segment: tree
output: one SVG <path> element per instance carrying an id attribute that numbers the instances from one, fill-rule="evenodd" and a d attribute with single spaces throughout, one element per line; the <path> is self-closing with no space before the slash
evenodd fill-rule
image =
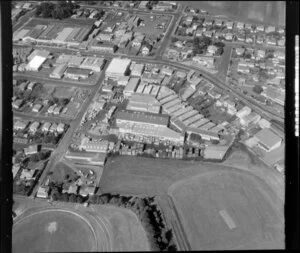
<path id="1" fill-rule="evenodd" d="M 263 92 L 263 88 L 259 85 L 255 85 L 253 88 L 253 92 L 258 93 L 256 94 L 261 94 Z"/>
<path id="2" fill-rule="evenodd" d="M 77 201 L 77 196 L 75 194 L 71 194 L 69 197 L 69 202 L 76 203 Z"/>
<path id="3" fill-rule="evenodd" d="M 39 161 L 39 157 L 38 154 L 34 154 L 30 156 L 30 161 L 33 162 L 38 162 Z"/>

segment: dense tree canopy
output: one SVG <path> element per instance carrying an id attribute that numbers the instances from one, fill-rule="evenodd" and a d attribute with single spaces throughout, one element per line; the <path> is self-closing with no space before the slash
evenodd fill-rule
<path id="1" fill-rule="evenodd" d="M 61 19 L 69 18 L 73 13 L 74 9 L 76 9 L 78 6 L 75 4 L 71 2 L 67 2 L 63 1 L 56 4 L 49 2 L 43 2 L 39 5 L 38 6 L 36 10 L 36 16 L 40 16 L 44 18 L 48 18 Z"/>

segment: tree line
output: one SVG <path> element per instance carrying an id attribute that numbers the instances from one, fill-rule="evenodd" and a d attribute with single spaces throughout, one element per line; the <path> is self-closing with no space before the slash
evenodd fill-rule
<path id="1" fill-rule="evenodd" d="M 67 2 L 63 1 L 56 4 L 55 4 L 51 2 L 43 2 L 39 5 L 37 7 L 36 12 L 36 16 L 40 16 L 44 18 L 64 19 L 68 18 L 73 15 L 74 10 L 80 7 L 76 4 L 69 1 Z"/>
<path id="2" fill-rule="evenodd" d="M 143 197 L 143 198 L 135 196 L 122 196 L 118 194 L 114 194 L 106 193 L 99 195 L 94 195 L 90 196 L 88 200 L 82 196 L 73 194 L 63 193 L 62 192 L 63 183 L 59 183 L 51 182 L 49 186 L 52 192 L 52 199 L 61 201 L 77 203 L 82 203 L 86 201 L 91 204 L 104 205 L 110 204 L 115 206 L 129 209 L 135 213 L 138 217 L 145 230 L 150 244 L 151 250 L 158 251 L 176 251 L 177 248 L 174 242 L 173 234 L 172 229 L 168 229 L 165 224 L 162 214 L 157 205 L 155 201 L 154 197 Z"/>

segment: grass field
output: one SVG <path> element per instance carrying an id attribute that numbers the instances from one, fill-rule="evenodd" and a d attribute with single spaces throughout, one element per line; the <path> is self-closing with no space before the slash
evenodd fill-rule
<path id="1" fill-rule="evenodd" d="M 178 243 L 186 246 L 189 242 L 191 250 L 215 249 L 252 248 L 283 248 L 283 224 L 284 182 L 275 171 L 265 167 L 255 161 L 245 152 L 233 153 L 224 164 L 205 163 L 176 160 L 166 160 L 126 156 L 109 158 L 104 170 L 100 183 L 100 192 L 105 192 L 129 194 L 157 196 L 159 203 L 169 226 L 173 227 Z M 174 208 L 168 199 L 168 189 L 178 181 L 187 179 L 194 183 L 179 185 L 174 193 L 178 203 L 178 213 L 181 209 L 181 218 L 174 214 Z M 208 216 L 219 212 L 222 208 L 226 210 L 237 225 L 238 233 L 226 234 L 228 228 L 220 216 Z M 205 224 L 208 228 L 208 234 L 211 238 L 205 235 L 201 237 L 205 230 L 199 223 L 202 219 L 207 220 Z M 186 232 L 188 239 L 184 239 L 182 231 Z M 204 176 L 208 173 L 213 173 L 211 178 Z M 275 240 L 264 239 L 264 235 Z M 220 242 L 212 242 L 220 237 Z M 253 219 L 253 223 L 249 224 L 249 219 Z M 199 246 L 197 237 L 201 238 Z M 182 246 L 182 250 L 190 248 Z M 252 243 L 248 244 L 247 237 Z"/>
<path id="2" fill-rule="evenodd" d="M 154 15 L 155 19 L 153 20 L 150 19 L 150 15 L 139 15 L 139 16 L 143 21 L 144 19 L 145 26 L 141 26 L 134 28 L 135 33 L 136 32 L 140 32 L 145 33 L 148 35 L 155 35 L 157 36 L 165 31 L 167 28 L 172 17 L 168 16 Z M 154 28 L 158 25 L 163 23 L 165 23 L 165 29 L 162 29 Z"/>
<path id="3" fill-rule="evenodd" d="M 187 236 L 193 250 L 221 250 L 244 249 L 284 249 L 284 244 L 283 213 L 277 212 L 273 205 L 269 200 L 267 195 L 259 183 L 252 178 L 239 173 L 225 171 L 223 172 L 211 172 L 178 182 L 170 187 L 170 192 L 181 215 L 181 219 L 184 225 Z M 237 228 L 230 229 L 219 214 L 220 210 L 225 210 L 229 215 Z"/>
<path id="4" fill-rule="evenodd" d="M 75 88 L 73 87 L 55 87 L 54 96 L 55 97 L 60 98 L 58 99 L 65 98 L 71 98 L 72 94 L 73 95 Z"/>
<path id="5" fill-rule="evenodd" d="M 41 213 L 36 213 L 22 220 L 13 227 L 13 252 L 42 252 L 49 251 L 60 252 L 67 251 L 71 252 L 78 251 L 92 251 L 96 250 L 95 238 L 92 230 L 87 223 L 83 219 L 79 218 L 75 215 L 68 212 L 56 211 L 48 211 Z"/>
<path id="6" fill-rule="evenodd" d="M 13 252 L 81 252 L 87 252 L 92 251 L 96 252 L 121 251 L 149 251 L 150 248 L 146 234 L 140 222 L 134 213 L 126 209 L 109 206 L 91 205 L 89 209 L 77 204 L 58 202 L 51 204 L 44 201 L 20 198 L 15 198 L 14 201 L 13 211 L 19 215 L 14 222 L 13 232 Z"/>
<path id="7" fill-rule="evenodd" d="M 285 15 L 286 3 L 282 1 L 177 1 L 182 4 L 189 5 L 195 8 L 202 8 L 213 13 L 221 15 L 227 15 L 233 18 L 235 17 L 243 21 L 248 22 L 262 22 L 268 24 L 284 26 L 285 24 Z"/>

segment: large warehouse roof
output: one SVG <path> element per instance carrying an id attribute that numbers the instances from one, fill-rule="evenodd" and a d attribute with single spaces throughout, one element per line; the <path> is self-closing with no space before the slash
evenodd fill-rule
<path id="1" fill-rule="evenodd" d="M 150 95 L 140 94 L 133 94 L 130 98 L 129 103 L 147 104 L 156 105 L 160 105 L 160 104 L 154 97 Z"/>
<path id="2" fill-rule="evenodd" d="M 264 129 L 263 129 L 255 135 L 255 138 L 259 141 L 264 145 L 268 147 L 269 148 L 271 148 L 279 142 L 281 142 L 282 139 L 277 135 L 273 132 L 267 128 L 266 128 Z"/>
<path id="3" fill-rule="evenodd" d="M 117 114 L 116 119 L 127 121 L 131 121 L 132 122 L 154 124 L 160 125 L 167 126 L 169 121 L 169 116 L 167 115 L 161 114 L 159 115 L 151 113 L 141 112 L 128 111 L 122 110 L 124 111 L 119 111 Z"/>
<path id="4" fill-rule="evenodd" d="M 127 59 L 113 58 L 111 62 L 106 71 L 108 73 L 114 73 L 123 75 L 127 69 L 131 62 L 131 60 L 129 59 Z"/>
<path id="5" fill-rule="evenodd" d="M 34 56 L 32 60 L 28 63 L 27 68 L 30 69 L 37 69 L 43 64 L 46 59 L 47 58 L 37 55 L 35 56 Z"/>

